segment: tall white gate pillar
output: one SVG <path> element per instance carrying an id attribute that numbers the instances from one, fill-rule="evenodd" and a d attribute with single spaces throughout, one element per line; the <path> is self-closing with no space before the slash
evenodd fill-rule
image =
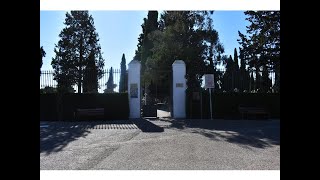
<path id="1" fill-rule="evenodd" d="M 140 76 L 141 64 L 140 62 L 136 60 L 132 60 L 128 65 L 128 86 L 129 106 L 130 111 L 129 115 L 129 118 L 135 119 L 136 118 L 140 118 L 140 94 Z"/>
<path id="2" fill-rule="evenodd" d="M 175 118 L 186 118 L 185 104 L 186 92 L 186 81 L 185 77 L 186 73 L 186 66 L 183 60 L 175 60 L 173 64 L 172 63 L 173 77 L 173 99 L 173 112 L 172 117 Z"/>

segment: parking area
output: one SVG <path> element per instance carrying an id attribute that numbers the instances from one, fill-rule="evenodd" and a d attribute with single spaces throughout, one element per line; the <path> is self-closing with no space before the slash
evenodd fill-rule
<path id="1" fill-rule="evenodd" d="M 130 121 L 89 122 L 56 123 L 40 122 L 40 170 L 68 169 L 77 169 L 134 170 L 148 169 L 161 170 L 259 170 L 280 170 L 280 120 L 255 121 L 233 120 L 177 120 L 169 119 L 144 120 L 138 123 Z"/>

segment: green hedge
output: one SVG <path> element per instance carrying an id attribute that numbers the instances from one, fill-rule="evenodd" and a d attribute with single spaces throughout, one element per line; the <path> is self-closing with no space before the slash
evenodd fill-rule
<path id="1" fill-rule="evenodd" d="M 238 106 L 241 104 L 252 106 L 256 106 L 265 107 L 270 113 L 270 118 L 280 118 L 280 93 L 212 93 L 212 104 L 213 114 L 214 118 L 228 119 L 241 118 L 241 115 L 238 110 Z M 187 118 L 201 118 L 201 101 L 193 100 L 193 92 L 187 90 L 186 106 L 186 110 Z M 209 94 L 208 90 L 202 90 L 201 95 L 202 93 L 202 118 L 206 119 L 210 118 L 210 101 Z"/>
<path id="2" fill-rule="evenodd" d="M 78 94 L 66 94 L 62 96 L 62 117 L 64 121 L 71 121 L 78 120 L 74 118 L 74 112 L 79 108 L 105 108 L 104 119 L 93 119 L 93 117 L 86 120 L 111 120 L 124 119 L 128 119 L 129 115 L 129 110 L 128 93 L 117 93 L 95 94 Z M 40 94 L 40 120 L 45 121 L 54 121 L 58 120 L 57 109 L 57 94 Z"/>
<path id="3" fill-rule="evenodd" d="M 58 116 L 57 115 L 57 106 L 56 101 L 57 99 L 56 94 L 40 94 L 40 120 L 50 121 L 54 121 L 57 120 Z"/>

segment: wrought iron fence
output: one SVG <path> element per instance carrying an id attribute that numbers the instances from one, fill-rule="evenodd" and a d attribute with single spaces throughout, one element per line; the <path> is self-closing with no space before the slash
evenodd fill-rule
<path id="1" fill-rule="evenodd" d="M 227 72 L 223 70 L 219 70 L 214 73 L 215 85 L 215 91 L 224 92 L 248 92 L 252 93 L 261 92 L 270 92 L 268 93 L 276 92 L 280 92 L 280 81 L 279 76 L 273 71 L 264 72 L 260 71 L 255 71 L 251 70 L 243 72 L 239 71 L 235 72 Z M 41 71 L 40 82 L 40 89 L 44 89 L 46 87 L 57 88 L 57 82 L 58 81 L 54 80 L 53 71 Z M 110 69 L 103 70 L 103 74 L 102 78 L 98 80 L 99 89 L 98 90 L 99 93 L 103 93 L 107 86 L 106 85 L 109 79 Z M 120 76 L 121 72 L 120 69 L 113 69 L 113 81 L 116 86 L 114 89 L 115 92 L 119 92 Z M 77 85 L 74 85 L 73 87 L 76 93 L 77 91 Z M 123 84 L 125 85 L 127 90 L 127 81 Z M 204 79 L 202 82 L 202 87 L 204 84 Z M 204 74 L 203 72 L 198 74 Z M 126 76 L 127 78 L 127 71 Z"/>
<path id="2" fill-rule="evenodd" d="M 41 71 L 40 82 L 40 89 L 43 89 L 47 87 L 53 88 L 57 88 L 57 82 L 58 81 L 54 80 L 54 71 L 52 70 L 43 70 L 45 71 Z M 104 69 L 102 78 L 98 80 L 98 92 L 102 94 L 107 87 L 106 84 L 108 81 L 110 74 L 110 69 Z M 119 92 L 120 77 L 121 71 L 120 69 L 113 69 L 113 81 L 116 86 L 115 86 L 114 90 L 115 92 Z M 78 87 L 79 86 L 75 85 L 74 84 L 73 88 L 77 93 Z M 127 83 L 125 81 L 125 87 Z"/>
<path id="3" fill-rule="evenodd" d="M 224 70 L 219 70 L 214 73 L 215 87 L 215 91 L 224 92 L 247 92 L 251 93 L 264 92 L 272 93 L 276 92 L 280 92 L 280 76 L 274 71 L 270 70 L 265 72 L 261 71 L 254 70 L 238 71 L 234 71 L 228 72 Z M 202 88 L 204 85 L 204 77 L 202 77 Z M 206 73 L 201 73 L 204 74 Z"/>

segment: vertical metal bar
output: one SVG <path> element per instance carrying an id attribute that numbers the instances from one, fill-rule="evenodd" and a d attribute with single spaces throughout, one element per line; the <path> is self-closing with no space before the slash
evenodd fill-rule
<path id="1" fill-rule="evenodd" d="M 48 73 L 48 79 L 47 77 L 48 81 L 47 86 L 51 87 L 51 82 L 50 84 L 51 78 L 51 74 L 49 70 L 47 71 Z"/>
<path id="2" fill-rule="evenodd" d="M 46 71 L 43 71 L 42 85 L 43 89 L 45 87 L 45 83 L 46 75 Z"/>
<path id="3" fill-rule="evenodd" d="M 54 88 L 54 85 L 53 80 L 54 82 L 53 77 L 53 72 L 51 70 L 50 75 L 50 86 Z"/>
<path id="4" fill-rule="evenodd" d="M 40 78 L 40 89 L 42 86 L 42 70 L 41 72 L 40 75 L 41 73 Z"/>
<path id="5" fill-rule="evenodd" d="M 200 87 L 200 100 L 201 114 L 201 121 L 203 118 L 203 113 L 202 110 L 203 112 L 202 101 L 202 91 Z"/>
<path id="6" fill-rule="evenodd" d="M 48 86 L 47 85 L 48 77 L 48 71 L 45 71 L 45 75 L 46 73 L 45 78 L 45 82 L 44 87 Z"/>
<path id="7" fill-rule="evenodd" d="M 211 121 L 213 119 L 212 114 L 212 106 L 211 93 L 211 88 L 209 88 L 210 100 L 210 111 Z"/>

